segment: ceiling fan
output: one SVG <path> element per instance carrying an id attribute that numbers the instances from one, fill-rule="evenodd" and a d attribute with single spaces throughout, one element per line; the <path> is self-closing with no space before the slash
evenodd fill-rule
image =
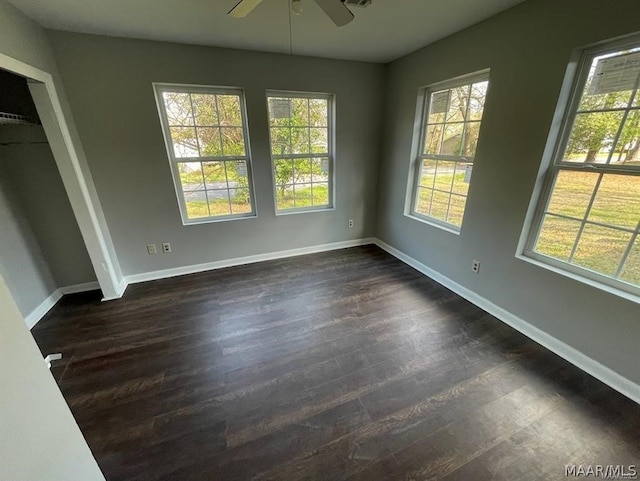
<path id="1" fill-rule="evenodd" d="M 341 0 L 314 0 L 331 20 L 339 27 L 345 25 L 354 19 L 354 15 Z M 253 11 L 253 9 L 263 0 L 240 0 L 228 13 L 228 15 L 234 18 L 243 18 Z M 295 0 L 298 5 L 300 0 Z"/>

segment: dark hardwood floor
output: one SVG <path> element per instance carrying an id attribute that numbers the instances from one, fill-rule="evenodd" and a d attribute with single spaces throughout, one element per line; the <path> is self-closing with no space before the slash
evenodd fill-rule
<path id="1" fill-rule="evenodd" d="M 97 292 L 66 296 L 32 331 L 43 353 L 64 352 L 64 358 L 52 370 L 107 480 L 369 480 L 565 480 L 565 464 L 640 465 L 640 406 L 597 381 L 458 296 L 377 248 L 368 246 L 231 268 L 130 286 L 122 300 L 101 303 Z"/>

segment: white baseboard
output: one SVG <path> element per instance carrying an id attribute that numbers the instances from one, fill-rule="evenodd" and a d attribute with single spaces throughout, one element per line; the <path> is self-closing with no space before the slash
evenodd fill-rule
<path id="1" fill-rule="evenodd" d="M 61 287 L 57 289 L 52 293 L 37 307 L 29 314 L 25 317 L 25 321 L 29 329 L 32 329 L 57 303 L 61 299 L 63 295 L 68 294 L 83 292 L 99 289 L 98 281 L 79 284 Z"/>
<path id="2" fill-rule="evenodd" d="M 129 284 L 129 283 L 125 277 L 123 277 L 120 282 L 116 288 L 116 294 L 115 296 L 107 297 L 103 297 L 102 300 L 103 302 L 106 301 L 116 300 L 122 298 Z"/>
<path id="3" fill-rule="evenodd" d="M 25 321 L 29 329 L 31 329 L 45 316 L 50 309 L 54 307 L 57 302 L 61 299 L 62 295 L 61 289 L 57 289 L 51 294 L 39 305 L 28 315 L 25 317 Z"/>
<path id="4" fill-rule="evenodd" d="M 352 240 L 319 245 L 273 252 L 199 264 L 155 271 L 131 275 L 126 277 L 127 284 L 131 284 L 202 272 L 217 269 L 260 262 L 315 253 L 376 243 L 376 238 L 363 238 Z"/>
<path id="5" fill-rule="evenodd" d="M 92 281 L 94 282 L 89 282 L 80 284 L 72 285 L 59 288 L 59 289 L 63 295 L 68 294 L 91 291 L 100 289 L 100 284 L 96 281 Z"/>
<path id="6" fill-rule="evenodd" d="M 435 271 L 424 264 L 382 241 L 375 238 L 375 244 L 390 254 L 461 296 L 528 337 L 604 383 L 636 402 L 640 404 L 640 385 L 628 379 L 574 348 L 529 323 L 478 294 Z"/>

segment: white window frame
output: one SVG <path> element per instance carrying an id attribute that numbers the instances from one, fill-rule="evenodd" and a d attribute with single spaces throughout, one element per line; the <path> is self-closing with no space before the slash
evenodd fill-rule
<path id="1" fill-rule="evenodd" d="M 633 47 L 640 47 L 640 35 L 636 34 L 618 39 L 603 42 L 594 46 L 574 51 L 566 73 L 544 154 L 540 170 L 516 253 L 517 258 L 570 278 L 635 302 L 640 304 L 640 288 L 624 281 L 534 251 L 538 240 L 544 216 L 552 196 L 556 177 L 562 170 L 571 171 L 594 172 L 608 174 L 640 175 L 640 167 L 599 164 L 587 164 L 561 161 L 569 140 L 584 88 L 587 81 L 592 61 L 596 57 Z M 629 246 L 633 245 L 634 240 L 640 235 L 640 221 L 635 230 Z M 629 253 L 629 247 L 623 256 L 624 261 Z M 636 99 L 640 95 L 640 90 L 636 90 Z M 592 194 L 590 205 L 595 201 Z M 616 142 L 620 133 L 620 129 L 616 135 Z M 586 223 L 583 219 L 581 231 Z M 625 111 L 625 119 L 629 110 Z"/>
<path id="2" fill-rule="evenodd" d="M 411 218 L 436 227 L 442 230 L 459 235 L 462 227 L 434 217 L 429 216 L 416 211 L 417 198 L 419 194 L 419 184 L 423 160 L 428 159 L 469 163 L 474 164 L 475 156 L 423 154 L 423 147 L 425 143 L 432 93 L 447 89 L 453 89 L 465 85 L 490 80 L 490 70 L 486 69 L 472 73 L 460 76 L 420 88 L 418 96 L 416 120 L 420 130 L 414 133 L 414 142 L 412 150 L 409 184 L 405 204 L 405 215 Z M 468 200 L 468 194 L 465 201 L 465 208 L 461 224 L 463 224 Z M 490 87 L 490 82 L 485 97 L 485 107 Z M 482 130 L 482 118 L 480 124 L 480 133 Z"/>
<path id="3" fill-rule="evenodd" d="M 253 218 L 257 217 L 254 183 L 253 178 L 245 96 L 243 88 L 233 87 L 209 86 L 185 84 L 161 83 L 153 82 L 153 88 L 157 107 L 177 198 L 183 225 L 190 225 Z M 239 96 L 245 152 L 245 156 L 228 156 L 176 157 L 174 151 L 163 95 L 166 92 L 220 95 L 235 95 Z M 224 162 L 240 160 L 245 162 L 247 170 L 249 195 L 251 208 L 251 212 L 247 213 L 210 216 L 191 219 L 188 216 L 180 175 L 177 164 L 191 162 L 211 162 L 220 161 Z"/>
<path id="4" fill-rule="evenodd" d="M 302 213 L 321 212 L 335 210 L 335 138 L 336 98 L 335 94 L 314 92 L 275 90 L 266 90 L 267 114 L 267 122 L 269 133 L 269 147 L 271 162 L 271 170 L 273 190 L 274 207 L 276 215 L 286 215 Z M 327 147 L 328 152 L 325 154 L 316 154 L 312 153 L 302 154 L 296 154 L 274 155 L 272 145 L 269 104 L 270 97 L 283 98 L 294 98 L 317 99 L 327 100 L 328 111 L 327 114 Z M 278 209 L 277 200 L 277 180 L 275 174 L 275 161 L 282 159 L 298 159 L 301 158 L 328 158 L 328 205 L 314 206 L 307 206 L 298 208 Z"/>

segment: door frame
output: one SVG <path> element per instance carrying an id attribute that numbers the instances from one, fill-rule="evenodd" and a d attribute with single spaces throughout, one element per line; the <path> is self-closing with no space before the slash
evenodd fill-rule
<path id="1" fill-rule="evenodd" d="M 53 76 L 49 73 L 8 56 L 0 53 L 0 68 L 27 78 L 30 91 L 61 177 L 103 295 L 103 300 L 111 300 L 121 298 L 127 286 L 126 280 L 123 276 L 102 208 L 75 128 L 67 120 Z"/>

